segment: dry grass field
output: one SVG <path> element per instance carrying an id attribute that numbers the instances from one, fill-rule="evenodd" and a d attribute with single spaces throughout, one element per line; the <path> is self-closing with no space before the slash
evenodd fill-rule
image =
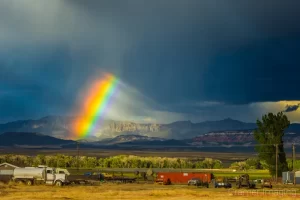
<path id="1" fill-rule="evenodd" d="M 283 199 L 281 200 L 296 199 L 300 197 L 291 196 L 296 193 L 285 194 L 273 192 L 268 194 L 253 190 L 252 195 L 250 190 L 242 189 L 238 190 L 232 189 L 230 190 L 221 188 L 217 189 L 213 188 L 200 188 L 185 186 L 174 185 L 168 186 L 149 184 L 104 184 L 97 186 L 65 186 L 60 188 L 52 186 L 24 186 L 8 185 L 0 184 L 0 200 L 46 200 L 55 199 L 59 200 L 63 199 L 82 200 L 106 199 L 119 200 L 125 199 L 136 200 L 150 200 L 154 199 L 167 200 L 195 200 L 193 199 L 223 200 L 227 199 L 234 200 L 244 200 L 248 199 L 252 200 L 263 199 L 269 200 L 274 199 Z"/>

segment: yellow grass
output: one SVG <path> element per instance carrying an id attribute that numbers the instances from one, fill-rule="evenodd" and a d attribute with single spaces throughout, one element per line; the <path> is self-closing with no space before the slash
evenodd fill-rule
<path id="1" fill-rule="evenodd" d="M 0 200 L 36 200 L 40 199 L 45 200 L 55 199 L 62 200 L 60 199 L 85 200 L 109 199 L 116 200 L 122 199 L 139 200 L 150 200 L 154 199 L 165 200 L 190 200 L 199 199 L 203 200 L 207 199 L 212 200 L 223 200 L 227 199 L 236 200 L 244 200 L 248 199 L 253 200 L 262 199 L 273 200 L 283 199 L 281 200 L 295 199 L 300 198 L 284 195 L 275 195 L 251 194 L 240 196 L 242 192 L 249 191 L 245 189 L 239 190 L 240 194 L 234 189 L 230 190 L 221 188 L 217 189 L 213 188 L 200 188 L 185 186 L 178 186 L 172 185 L 168 186 L 149 184 L 104 184 L 97 186 L 65 186 L 60 188 L 53 186 L 26 186 L 6 185 L 0 184 Z"/>

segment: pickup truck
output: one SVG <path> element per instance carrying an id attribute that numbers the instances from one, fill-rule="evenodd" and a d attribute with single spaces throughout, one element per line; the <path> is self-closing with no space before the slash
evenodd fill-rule
<path id="1" fill-rule="evenodd" d="M 190 185 L 199 186 L 204 186 L 208 188 L 209 186 L 210 185 L 206 182 L 203 182 L 200 178 L 193 178 L 189 180 L 188 183 L 189 187 Z"/>
<path id="2" fill-rule="evenodd" d="M 216 182 L 215 184 L 215 188 L 221 188 L 222 187 L 227 188 L 231 188 L 232 186 L 232 184 L 228 182 Z"/>

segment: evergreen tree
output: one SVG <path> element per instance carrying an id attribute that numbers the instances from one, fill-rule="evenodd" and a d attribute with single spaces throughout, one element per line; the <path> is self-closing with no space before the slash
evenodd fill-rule
<path id="1" fill-rule="evenodd" d="M 259 154 L 259 159 L 264 160 L 267 165 L 271 175 L 276 175 L 276 145 L 278 145 L 278 172 L 277 176 L 281 176 L 282 172 L 288 170 L 288 167 L 284 150 L 283 142 L 284 130 L 289 127 L 290 123 L 286 115 L 281 112 L 277 114 L 270 113 L 262 117 L 262 121 L 257 120 L 257 128 L 254 132 L 254 136 L 259 144 L 256 148 Z"/>

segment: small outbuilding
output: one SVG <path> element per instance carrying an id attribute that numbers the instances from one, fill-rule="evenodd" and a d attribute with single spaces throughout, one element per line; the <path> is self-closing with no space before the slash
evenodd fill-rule
<path id="1" fill-rule="evenodd" d="M 282 172 L 282 183 L 285 184 L 289 184 L 294 183 L 294 172 L 290 171 L 286 171 L 288 172 Z"/>
<path id="2" fill-rule="evenodd" d="M 296 171 L 295 174 L 295 184 L 300 184 L 300 171 Z"/>
<path id="3" fill-rule="evenodd" d="M 13 165 L 9 163 L 3 163 L 1 164 L 0 165 L 0 175 L 9 175 L 13 174 L 13 170 L 16 168 L 20 168 L 17 166 Z"/>
<path id="4" fill-rule="evenodd" d="M 282 180 L 283 184 L 290 184 L 288 183 L 296 184 L 300 184 L 300 171 L 288 171 L 286 172 L 282 172 Z"/>

